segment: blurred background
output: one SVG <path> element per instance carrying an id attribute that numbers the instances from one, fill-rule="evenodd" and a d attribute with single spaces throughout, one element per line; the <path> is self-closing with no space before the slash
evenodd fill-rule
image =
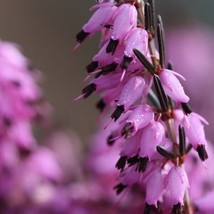
<path id="1" fill-rule="evenodd" d="M 87 21 L 90 16 L 89 7 L 95 4 L 93 0 L 29 0 L 0 0 L 0 38 L 9 41 L 13 41 L 21 45 L 24 53 L 31 61 L 33 66 L 41 70 L 45 76 L 43 84 L 44 94 L 53 106 L 54 110 L 54 119 L 56 127 L 68 128 L 73 130 L 78 133 L 85 143 L 93 130 L 94 132 L 96 118 L 98 114 L 94 106 L 98 98 L 94 95 L 85 101 L 81 101 L 76 103 L 72 103 L 73 99 L 80 94 L 84 85 L 82 81 L 86 75 L 85 66 L 91 61 L 91 57 L 95 54 L 98 49 L 98 43 L 99 35 L 89 39 L 74 53 L 70 51 L 76 45 L 75 37 L 76 33 L 80 31 L 83 24 Z M 162 15 L 166 30 L 167 47 L 168 51 L 168 58 L 174 62 L 175 70 L 187 77 L 186 85 L 187 89 L 187 93 L 194 97 L 192 99 L 193 110 L 198 111 L 208 119 L 210 124 L 206 131 L 212 139 L 212 128 L 214 124 L 212 119 L 214 104 L 212 92 L 214 85 L 214 60 L 212 59 L 214 55 L 214 34 L 212 29 L 214 25 L 214 19 L 213 15 L 214 1 L 209 0 L 205 1 L 195 0 L 184 1 L 184 0 L 163 0 L 157 2 L 157 12 Z M 191 93 L 188 86 L 194 88 Z"/>

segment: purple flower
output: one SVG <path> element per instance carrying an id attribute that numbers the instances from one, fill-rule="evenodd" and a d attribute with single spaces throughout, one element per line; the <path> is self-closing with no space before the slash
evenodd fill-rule
<path id="1" fill-rule="evenodd" d="M 101 3 L 100 7 L 108 5 L 116 8 L 114 14 L 111 18 L 111 25 L 108 29 L 100 28 L 102 34 L 100 51 L 93 57 L 92 62 L 85 68 L 90 73 L 88 77 L 92 78 L 90 84 L 84 88 L 80 97 L 86 98 L 93 92 L 100 93 L 101 99 L 96 106 L 103 112 L 101 116 L 105 115 L 114 108 L 110 118 L 114 119 L 106 126 L 112 130 L 106 141 L 112 150 L 117 147 L 120 155 L 115 165 L 119 172 L 118 183 L 113 187 L 117 194 L 121 194 L 136 185 L 141 192 L 142 204 L 145 213 L 180 213 L 193 210 L 194 192 L 190 188 L 200 181 L 194 182 L 191 176 L 191 170 L 187 167 L 192 165 L 191 158 L 196 155 L 191 151 L 192 147 L 197 152 L 200 159 L 204 161 L 208 158 L 207 147 L 207 142 L 205 137 L 203 123 L 207 123 L 203 118 L 192 111 L 188 103 L 190 99 L 186 94 L 177 76 L 184 79 L 181 75 L 173 71 L 171 64 L 166 64 L 163 24 L 160 16 L 157 16 L 157 25 L 154 14 L 154 2 L 150 0 L 146 4 L 134 1 L 117 1 Z M 107 164 L 102 156 L 96 167 L 101 163 L 101 168 Z M 111 162 L 109 155 L 107 161 Z M 155 44 L 158 43 L 158 51 Z M 192 195 L 189 199 L 189 191 Z M 189 176 L 191 181 L 189 186 Z M 122 147 L 118 146 L 122 143 Z M 94 156 L 99 156 L 99 153 Z"/>

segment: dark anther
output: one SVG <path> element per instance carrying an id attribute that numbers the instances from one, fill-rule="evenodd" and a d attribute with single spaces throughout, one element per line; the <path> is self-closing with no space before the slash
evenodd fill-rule
<path id="1" fill-rule="evenodd" d="M 6 127 L 10 127 L 12 124 L 12 120 L 8 117 L 3 117 L 3 122 Z"/>
<path id="2" fill-rule="evenodd" d="M 179 151 L 180 155 L 184 156 L 183 155 L 185 154 L 186 148 L 186 141 L 185 132 L 183 126 L 179 125 Z"/>
<path id="3" fill-rule="evenodd" d="M 182 214 L 182 207 L 180 203 L 179 203 L 175 205 L 174 205 L 172 210 L 172 214 Z"/>
<path id="4" fill-rule="evenodd" d="M 118 170 L 123 170 L 125 167 L 127 159 L 127 156 L 121 156 L 117 162 L 115 166 Z"/>
<path id="5" fill-rule="evenodd" d="M 121 68 L 123 69 L 127 69 L 129 65 L 133 59 L 132 57 L 125 56 L 124 55 L 123 60 L 120 65 Z"/>
<path id="6" fill-rule="evenodd" d="M 112 63 L 107 65 L 102 68 L 101 74 L 105 75 L 111 72 L 115 71 L 115 69 L 116 69 L 118 64 L 114 62 Z"/>
<path id="7" fill-rule="evenodd" d="M 21 158 L 25 158 L 29 157 L 32 153 L 32 151 L 26 148 L 22 147 L 23 148 L 19 148 L 19 153 Z"/>
<path id="8" fill-rule="evenodd" d="M 144 214 L 155 214 L 157 209 L 156 209 L 154 205 L 150 205 L 146 203 L 145 206 L 144 210 Z"/>
<path id="9" fill-rule="evenodd" d="M 147 70 L 153 74 L 155 73 L 155 68 L 148 60 L 139 50 L 135 49 L 133 49 L 133 51 L 136 56 L 139 60 L 144 66 Z"/>
<path id="10" fill-rule="evenodd" d="M 128 186 L 121 183 L 120 183 L 116 185 L 116 187 L 115 185 L 113 189 L 115 190 L 117 195 L 118 195 Z"/>
<path id="11" fill-rule="evenodd" d="M 148 157 L 142 157 L 144 158 L 140 157 L 139 156 L 139 160 L 137 164 L 136 170 L 139 172 L 144 172 L 146 170 L 147 164 L 149 160 Z"/>
<path id="12" fill-rule="evenodd" d="M 158 45 L 159 49 L 160 59 L 160 64 L 163 69 L 165 66 L 165 52 L 164 37 L 164 30 L 163 28 L 161 16 L 158 16 L 157 32 Z"/>
<path id="13" fill-rule="evenodd" d="M 108 24 L 104 26 L 105 28 L 109 29 L 113 29 L 113 25 L 109 24 Z"/>
<path id="14" fill-rule="evenodd" d="M 17 87 L 15 88 L 20 88 L 21 87 L 21 83 L 17 80 L 12 80 L 11 82 L 13 86 Z"/>
<path id="15" fill-rule="evenodd" d="M 97 102 L 96 106 L 97 110 L 98 108 L 100 112 L 103 112 L 104 108 L 105 110 L 106 105 L 103 99 L 101 99 Z"/>
<path id="16" fill-rule="evenodd" d="M 92 83 L 88 85 L 82 90 L 83 97 L 86 98 L 92 94 L 96 89 L 96 85 L 93 83 Z"/>
<path id="17" fill-rule="evenodd" d="M 121 115 L 124 111 L 124 106 L 123 105 L 121 106 L 117 106 L 117 107 L 113 113 L 112 112 L 111 118 L 114 119 L 115 122 Z"/>
<path id="18" fill-rule="evenodd" d="M 90 33 L 84 32 L 83 30 L 79 32 L 76 36 L 77 43 L 78 42 L 80 43 L 84 41 L 89 34 Z"/>
<path id="19" fill-rule="evenodd" d="M 200 145 L 197 147 L 197 151 L 199 156 L 202 161 L 206 161 L 204 160 L 208 159 L 208 155 L 206 149 L 205 150 L 205 145 Z"/>
<path id="20" fill-rule="evenodd" d="M 190 107 L 187 103 L 181 103 L 181 106 L 186 115 L 190 114 L 191 112 L 192 114 L 192 111 Z"/>
<path id="21" fill-rule="evenodd" d="M 145 30 L 149 32 L 151 32 L 151 27 L 152 29 L 151 22 L 151 18 L 152 20 L 151 13 L 151 8 L 149 3 L 146 3 L 145 6 Z"/>
<path id="22" fill-rule="evenodd" d="M 159 146 L 156 147 L 156 148 L 159 153 L 159 154 L 168 159 L 174 159 L 176 156 L 172 153 Z"/>
<path id="23" fill-rule="evenodd" d="M 129 137 L 134 130 L 134 127 L 132 123 L 130 122 L 128 122 L 128 124 L 127 122 L 121 131 L 121 135 L 125 137 L 125 138 Z"/>
<path id="24" fill-rule="evenodd" d="M 92 61 L 91 63 L 86 66 L 86 69 L 88 73 L 90 73 L 96 70 L 98 66 L 98 61 Z"/>
<path id="25" fill-rule="evenodd" d="M 131 166 L 137 163 L 138 163 L 139 159 L 139 157 L 140 156 L 136 155 L 132 157 L 127 160 L 128 165 Z"/>
<path id="26" fill-rule="evenodd" d="M 163 88 L 163 87 L 160 80 L 158 76 L 154 75 L 154 84 L 156 91 L 161 107 L 164 112 L 167 112 L 168 110 L 168 100 Z"/>
<path id="27" fill-rule="evenodd" d="M 173 66 L 172 62 L 168 62 L 167 67 L 167 69 L 172 70 L 173 70 Z"/>
<path id="28" fill-rule="evenodd" d="M 112 53 L 113 55 L 119 43 L 119 40 L 116 40 L 110 39 L 110 41 L 106 49 L 107 54 L 108 53 Z"/>
<path id="29" fill-rule="evenodd" d="M 115 137 L 114 133 L 113 133 L 109 135 L 107 139 L 107 145 L 112 146 L 113 145 L 115 141 Z"/>

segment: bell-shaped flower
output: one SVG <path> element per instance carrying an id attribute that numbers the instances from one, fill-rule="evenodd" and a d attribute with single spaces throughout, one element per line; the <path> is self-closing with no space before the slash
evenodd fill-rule
<path id="1" fill-rule="evenodd" d="M 151 173 L 147 179 L 146 184 L 146 198 L 145 200 L 147 204 L 156 206 L 157 208 L 157 203 L 159 199 L 160 201 L 161 194 L 163 193 L 165 185 L 164 184 L 164 179 L 163 175 L 161 171 L 161 169 L 157 169 Z"/>
<path id="2" fill-rule="evenodd" d="M 202 117 L 199 115 L 195 113 L 192 113 L 187 116 L 189 124 L 185 124 L 185 131 L 190 143 L 191 143 L 194 149 L 198 151 L 199 156 L 203 161 L 207 159 L 208 157 L 208 155 L 206 151 L 207 143 L 206 137 L 205 136 L 204 127 L 203 123 L 207 124 L 206 120 Z"/>
<path id="3" fill-rule="evenodd" d="M 189 188 L 189 184 L 187 175 L 185 169 L 181 167 L 175 166 L 173 166 L 166 177 L 165 183 L 167 191 L 169 191 L 170 197 L 170 202 L 172 206 L 179 204 L 183 205 L 184 203 L 184 197 L 186 189 Z"/>
<path id="4" fill-rule="evenodd" d="M 106 25 L 111 24 L 111 20 L 117 8 L 114 4 L 110 3 L 104 3 L 102 4 L 98 4 L 97 7 L 98 7 L 94 14 L 91 17 L 87 23 L 82 27 L 82 31 L 77 34 L 76 38 L 78 42 L 82 42 L 88 35 L 96 32 L 101 30 Z"/>
<path id="5" fill-rule="evenodd" d="M 113 29 L 112 31 L 111 38 L 107 47 L 106 50 L 107 53 L 114 53 L 118 45 L 120 40 L 124 38 L 128 34 L 131 29 L 137 26 L 137 11 L 135 6 L 130 4 L 121 4 L 117 10 L 113 25 Z"/>
<path id="6" fill-rule="evenodd" d="M 123 69 L 127 69 L 127 68 L 133 59 L 135 55 L 134 54 L 133 49 L 137 49 L 146 55 L 146 53 L 148 50 L 148 33 L 142 28 L 134 28 L 130 33 L 127 38 L 126 41 L 126 47 L 125 47 L 123 60 L 121 64 L 121 68 Z"/>
<path id="7" fill-rule="evenodd" d="M 125 111 L 129 109 L 131 105 L 133 105 L 142 95 L 145 88 L 145 82 L 143 78 L 139 76 L 136 76 L 129 79 L 129 80 L 124 86 L 122 90 L 120 95 L 119 96 L 117 102 L 116 100 L 117 106 L 123 106 L 125 110 Z"/>
<path id="8" fill-rule="evenodd" d="M 195 113 L 192 113 L 187 116 L 187 117 L 189 124 L 184 124 L 186 134 L 190 142 L 195 149 L 200 145 L 207 145 L 207 142 L 205 136 L 204 127 L 203 123 L 205 123 L 207 124 L 205 120 L 199 115 Z"/>
<path id="9" fill-rule="evenodd" d="M 164 90 L 168 96 L 169 96 L 176 102 L 181 102 L 186 103 L 189 101 L 189 97 L 186 95 L 182 86 L 180 83 L 180 82 L 175 75 L 173 71 L 166 69 L 164 69 L 164 70 L 160 72 L 159 77 L 163 86 Z"/>
<path id="10" fill-rule="evenodd" d="M 124 134 L 125 136 L 130 134 L 134 135 L 137 131 L 145 127 L 151 122 L 153 122 L 154 118 L 154 113 L 152 109 L 149 105 L 145 105 L 141 104 L 142 105 L 137 106 L 130 114 L 122 131 L 123 132 L 124 130 Z"/>
<path id="11" fill-rule="evenodd" d="M 156 151 L 156 146 L 157 146 L 161 143 L 163 139 L 165 134 L 165 130 L 163 126 L 160 122 L 156 121 L 154 121 L 154 122 L 150 124 L 142 130 L 142 134 L 140 142 L 140 150 L 139 155 L 142 157 L 147 157 L 150 159 L 152 156 Z"/>

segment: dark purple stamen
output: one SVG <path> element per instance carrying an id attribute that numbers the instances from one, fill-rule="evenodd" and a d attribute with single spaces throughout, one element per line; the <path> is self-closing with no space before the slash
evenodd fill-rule
<path id="1" fill-rule="evenodd" d="M 127 122 L 129 123 L 126 123 L 121 132 L 121 135 L 125 137 L 126 138 L 130 136 L 133 131 L 134 133 L 134 127 L 132 123 L 131 122 Z"/>
<path id="2" fill-rule="evenodd" d="M 82 43 L 87 37 L 90 33 L 84 32 L 83 30 L 79 32 L 76 36 L 76 38 L 77 42 Z"/>
<path id="3" fill-rule="evenodd" d="M 115 166 L 117 169 L 122 171 L 125 167 L 127 159 L 127 156 L 121 156 L 117 162 Z"/>
<path id="4" fill-rule="evenodd" d="M 86 98 L 90 96 L 96 89 L 96 85 L 93 83 L 92 83 L 88 85 L 82 90 L 83 97 Z"/>
<path id="5" fill-rule="evenodd" d="M 179 203 L 175 205 L 174 205 L 172 210 L 172 214 L 182 214 L 182 207 L 180 203 Z"/>
<path id="6" fill-rule="evenodd" d="M 88 73 L 94 72 L 97 68 L 98 66 L 98 61 L 92 61 L 91 63 L 86 66 L 86 69 Z"/>
<path id="7" fill-rule="evenodd" d="M 114 62 L 112 63 L 107 65 L 102 68 L 101 73 L 101 74 L 105 75 L 110 73 L 116 70 L 116 69 L 118 65 L 118 64 Z"/>
<path id="8" fill-rule="evenodd" d="M 156 210 L 157 210 L 154 205 L 150 205 L 146 203 L 145 206 L 144 210 L 144 214 L 153 214 L 157 213 Z"/>
<path id="9" fill-rule="evenodd" d="M 131 57 L 125 56 L 124 55 L 123 60 L 120 65 L 121 68 L 127 70 L 128 67 L 131 62 L 132 62 L 133 58 Z"/>
<path id="10" fill-rule="evenodd" d="M 206 161 L 204 160 L 208 159 L 208 155 L 206 149 L 205 150 L 205 145 L 200 145 L 197 147 L 197 151 L 199 156 L 202 161 Z"/>
<path id="11" fill-rule="evenodd" d="M 115 122 L 121 115 L 124 111 L 124 106 L 123 105 L 121 106 L 117 106 L 116 110 L 112 113 L 111 118 L 114 119 Z"/>
<path id="12" fill-rule="evenodd" d="M 117 195 L 118 195 L 128 186 L 121 183 L 120 183 L 116 185 L 116 187 L 115 185 L 113 189 L 115 190 Z"/>
<path id="13" fill-rule="evenodd" d="M 96 107 L 100 112 L 103 112 L 104 108 L 105 110 L 106 104 L 103 99 L 101 99 L 97 102 Z"/>
<path id="14" fill-rule="evenodd" d="M 148 157 L 142 157 L 144 158 L 140 157 L 138 162 L 137 165 L 136 170 L 139 172 L 144 172 L 146 170 L 147 164 L 149 160 Z"/>
<path id="15" fill-rule="evenodd" d="M 108 53 L 110 53 L 114 54 L 114 52 L 115 52 L 117 47 L 119 43 L 119 40 L 116 40 L 110 39 L 110 41 L 106 49 L 107 54 Z"/>
<path id="16" fill-rule="evenodd" d="M 128 165 L 131 166 L 137 163 L 138 163 L 139 159 L 139 157 L 140 156 L 136 155 L 132 157 L 127 160 Z"/>

